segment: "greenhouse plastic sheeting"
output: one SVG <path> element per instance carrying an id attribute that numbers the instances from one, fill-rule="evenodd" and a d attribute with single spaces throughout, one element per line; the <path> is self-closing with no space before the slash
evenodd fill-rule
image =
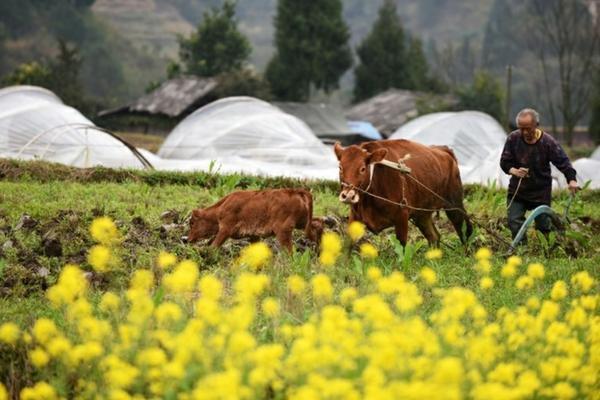
<path id="1" fill-rule="evenodd" d="M 138 168 L 143 168 L 142 162 L 122 143 L 107 133 L 97 130 L 94 124 L 73 108 L 65 105 L 58 97 L 48 90 L 31 86 L 16 86 L 0 89 L 0 158 L 39 159 L 77 167 L 90 167 L 94 166 Z"/>
<path id="2" fill-rule="evenodd" d="M 198 169 L 198 165 L 207 166 L 213 160 L 220 166 L 222 172 L 240 172 L 263 175 L 278 176 L 289 176 L 336 179 L 338 172 L 337 160 L 332 149 L 321 142 L 304 122 L 263 101 L 248 97 L 231 97 L 214 102 L 197 110 L 177 125 L 173 131 L 166 139 L 158 153 L 164 162 L 160 168 L 166 168 L 166 165 L 178 165 L 186 169 Z M 168 160 L 178 160 L 169 164 Z M 188 168 L 186 164 L 197 166 Z"/>
<path id="3" fill-rule="evenodd" d="M 600 146 L 598 146 L 595 151 L 594 151 L 590 157 L 591 159 L 598 160 L 600 161 Z"/>
<path id="4" fill-rule="evenodd" d="M 459 163 L 463 183 L 499 184 L 505 187 L 508 183 L 508 178 L 500 168 L 499 163 L 500 155 L 506 140 L 507 135 L 498 122 L 487 114 L 476 111 L 464 111 L 460 112 L 444 112 L 425 115 L 410 121 L 398 129 L 389 139 L 406 139 L 429 145 L 446 145 L 453 149 Z"/>
<path id="5" fill-rule="evenodd" d="M 573 162 L 573 166 L 577 173 L 577 179 L 580 186 L 582 186 L 588 181 L 590 181 L 590 188 L 595 189 L 600 189 L 600 160 L 589 158 L 582 158 Z M 567 189 L 567 181 L 561 173 L 557 180 L 558 187 Z"/>

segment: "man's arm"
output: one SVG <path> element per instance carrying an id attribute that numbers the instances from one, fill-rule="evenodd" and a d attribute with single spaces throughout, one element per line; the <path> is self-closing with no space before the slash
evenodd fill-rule
<path id="1" fill-rule="evenodd" d="M 577 182 L 576 175 L 576 171 L 573 167 L 568 157 L 563 149 L 558 142 L 554 141 L 552 144 L 550 151 L 550 156 L 549 158 L 552 163 L 565 177 L 568 183 L 568 187 L 571 192 L 576 192 L 579 188 Z"/>
<path id="2" fill-rule="evenodd" d="M 511 141 L 510 136 L 506 141 L 501 155 L 500 164 L 502 170 L 507 174 L 515 176 L 519 178 L 523 178 L 527 176 L 528 172 L 526 168 L 517 168 L 514 157 L 510 141 Z"/>

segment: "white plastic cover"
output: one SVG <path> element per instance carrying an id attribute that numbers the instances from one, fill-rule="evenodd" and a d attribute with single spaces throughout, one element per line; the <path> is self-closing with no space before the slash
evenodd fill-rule
<path id="1" fill-rule="evenodd" d="M 111 167 L 143 168 L 142 162 L 122 143 L 107 133 L 97 130 L 93 123 L 72 107 L 67 106 L 55 95 L 46 89 L 30 86 L 15 86 L 0 89 L 0 157 L 24 159 L 40 159 L 78 167 L 106 166 Z"/>
<path id="2" fill-rule="evenodd" d="M 500 155 L 506 140 L 506 132 L 494 118 L 482 112 L 474 111 L 463 111 L 461 112 L 442 112 L 425 115 L 408 122 L 391 135 L 389 139 L 406 139 L 429 145 L 448 145 L 454 152 L 458 161 L 463 183 L 475 183 L 488 184 L 495 183 L 496 185 L 507 186 L 508 182 L 508 177 L 501 169 L 499 165 Z"/>
<path id="3" fill-rule="evenodd" d="M 600 160 L 600 146 L 598 146 L 595 151 L 594 151 L 590 157 L 592 159 L 596 160 Z"/>
<path id="4" fill-rule="evenodd" d="M 155 167 L 160 169 L 174 167 L 185 170 L 198 169 L 206 170 L 211 161 L 216 162 L 222 172 L 240 172 L 261 175 L 337 179 L 337 160 L 332 149 L 322 143 L 304 122 L 263 101 L 249 97 L 231 97 L 216 101 L 199 109 L 178 124 L 162 145 L 158 153 L 163 162 L 154 159 Z"/>
<path id="5" fill-rule="evenodd" d="M 580 186 L 583 186 L 589 179 L 591 189 L 600 189 L 600 160 L 589 158 L 582 158 L 573 162 L 573 166 L 577 173 L 577 179 Z M 557 186 L 560 188 L 567 188 L 567 181 L 561 173 L 557 181 Z"/>

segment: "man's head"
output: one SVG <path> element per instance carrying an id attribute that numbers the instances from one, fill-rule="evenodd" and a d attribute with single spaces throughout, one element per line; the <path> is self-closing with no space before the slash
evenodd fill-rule
<path id="1" fill-rule="evenodd" d="M 536 134 L 536 130 L 539 124 L 539 113 L 531 108 L 525 108 L 518 113 L 516 119 L 516 123 L 517 127 L 520 131 L 526 141 L 531 141 L 535 140 Z"/>

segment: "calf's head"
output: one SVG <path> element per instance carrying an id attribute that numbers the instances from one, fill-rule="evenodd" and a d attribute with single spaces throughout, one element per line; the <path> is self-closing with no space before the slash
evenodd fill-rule
<path id="1" fill-rule="evenodd" d="M 208 239 L 215 236 L 218 231 L 218 223 L 215 218 L 210 216 L 207 212 L 201 209 L 193 210 L 190 220 L 190 230 L 187 239 L 188 243 L 193 243 L 199 240 Z"/>
<path id="2" fill-rule="evenodd" d="M 358 189 L 366 190 L 370 183 L 370 175 L 369 164 L 383 160 L 387 154 L 387 149 L 378 149 L 372 152 L 369 151 L 356 145 L 349 146 L 344 148 L 337 141 L 334 146 L 334 150 L 339 162 L 339 175 L 342 188 L 339 196 L 339 200 L 345 203 L 356 204 L 360 198 Z"/>

